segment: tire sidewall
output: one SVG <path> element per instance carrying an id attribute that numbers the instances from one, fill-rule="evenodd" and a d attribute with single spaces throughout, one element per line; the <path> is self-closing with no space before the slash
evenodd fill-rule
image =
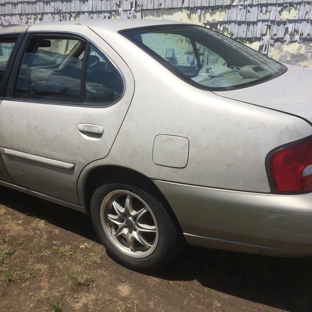
<path id="1" fill-rule="evenodd" d="M 161 203 L 154 197 L 143 190 L 126 184 L 112 183 L 101 186 L 97 189 L 92 197 L 90 210 L 91 214 L 91 218 L 96 232 L 106 249 L 108 254 L 116 261 L 125 266 L 135 270 L 149 270 L 159 268 L 166 264 L 166 258 L 169 258 L 170 251 L 174 248 L 174 242 L 172 238 L 174 238 L 175 227 L 168 213 Z M 143 258 L 134 258 L 124 253 L 115 247 L 105 233 L 101 220 L 101 206 L 103 201 L 107 194 L 116 190 L 132 192 L 142 199 L 149 207 L 152 211 L 156 220 L 158 229 L 158 241 L 155 250 L 149 255 Z"/>

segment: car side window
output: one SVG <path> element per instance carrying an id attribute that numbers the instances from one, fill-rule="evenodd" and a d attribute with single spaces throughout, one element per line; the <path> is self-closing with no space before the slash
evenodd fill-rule
<path id="1" fill-rule="evenodd" d="M 66 38 L 63 36 L 44 36 L 32 35 L 26 48 L 20 67 L 14 94 L 15 97 L 31 99 L 41 99 L 45 101 L 67 102 L 84 103 L 84 105 L 104 105 L 115 102 L 122 96 L 124 87 L 121 75 L 109 60 L 96 48 L 92 45 L 88 46 L 87 42 L 74 38 Z"/>
<path id="2" fill-rule="evenodd" d="M 88 57 L 86 69 L 85 90 L 85 102 L 92 103 L 109 103 L 117 101 L 122 96 L 124 87 L 122 78 L 119 72 L 107 58 L 97 49 L 91 44 Z"/>
<path id="3" fill-rule="evenodd" d="M 17 37 L 12 37 L 14 38 L 1 38 L 0 41 L 0 86 L 2 81 L 2 80 L 10 55 L 17 40 Z"/>
<path id="4" fill-rule="evenodd" d="M 15 97 L 38 99 L 57 101 L 73 102 L 80 101 L 81 95 L 81 89 L 82 69 L 83 61 L 78 57 L 85 51 L 86 42 L 75 39 L 59 37 L 45 37 L 33 35 L 30 39 L 26 48 L 19 71 L 18 77 L 15 89 Z"/>
<path id="5" fill-rule="evenodd" d="M 123 91 L 123 81 L 119 72 L 107 58 L 97 49 L 91 45 L 89 54 L 88 56 L 86 73 L 85 96 L 85 102 L 94 103 L 108 103 L 117 101 L 122 95 Z"/>

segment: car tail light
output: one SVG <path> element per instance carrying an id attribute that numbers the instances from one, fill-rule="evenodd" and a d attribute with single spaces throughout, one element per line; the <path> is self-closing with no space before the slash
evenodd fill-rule
<path id="1" fill-rule="evenodd" d="M 269 169 L 273 186 L 273 191 L 276 193 L 288 194 L 303 193 L 312 191 L 312 138 L 309 139 L 295 143 L 295 144 L 282 147 L 269 155 Z"/>

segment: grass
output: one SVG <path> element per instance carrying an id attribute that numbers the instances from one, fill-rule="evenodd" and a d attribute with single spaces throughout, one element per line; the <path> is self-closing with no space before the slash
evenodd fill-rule
<path id="1" fill-rule="evenodd" d="M 68 246 L 65 246 L 53 245 L 52 249 L 58 253 L 70 258 L 71 257 L 74 255 L 74 251 L 72 247 Z"/>
<path id="2" fill-rule="evenodd" d="M 44 219 L 39 218 L 35 216 L 31 216 L 36 220 L 37 220 L 37 221 L 40 227 L 41 226 L 42 227 L 46 225 L 48 222 Z"/>
<path id="3" fill-rule="evenodd" d="M 94 264 L 100 264 L 102 262 L 103 258 L 102 254 L 98 252 L 94 251 L 93 251 L 89 253 L 87 257 L 84 258 L 84 263 L 90 266 Z"/>
<path id="4" fill-rule="evenodd" d="M 52 249 L 56 252 L 69 258 L 73 257 L 74 256 L 82 262 L 88 266 L 93 266 L 91 265 L 97 264 L 98 265 L 102 263 L 103 259 L 102 251 L 97 251 L 96 246 L 95 248 L 94 243 L 90 244 L 84 244 L 80 245 L 80 248 L 84 251 L 82 252 L 77 252 L 75 255 L 74 249 L 70 246 L 61 246 L 60 242 L 54 240 L 53 244 Z M 87 255 L 85 251 L 89 252 L 87 253 Z"/>
<path id="5" fill-rule="evenodd" d="M 22 239 L 17 240 L 14 244 L 14 246 L 19 247 L 23 245 L 24 244 L 24 240 Z"/>
<path id="6" fill-rule="evenodd" d="M 26 281 L 27 279 L 27 281 L 33 279 L 37 276 L 38 273 L 35 271 L 29 271 L 27 272 L 21 276 L 22 280 Z"/>
<path id="7" fill-rule="evenodd" d="M 5 267 L 0 268 L 2 272 L 2 281 L 6 283 L 7 285 L 11 283 L 11 282 L 22 281 L 27 281 L 34 278 L 37 274 L 37 272 L 33 271 L 29 271 L 25 273 L 21 273 L 13 272 L 12 268 L 12 262 L 14 266 L 14 258 L 13 260 L 11 259 L 13 255 L 16 251 L 18 246 L 19 247 L 24 244 L 24 240 L 19 238 L 20 239 L 13 239 L 9 237 L 2 235 L 1 236 L 0 241 L 0 245 L 7 245 L 5 244 L 11 245 L 5 250 L 0 254 L 0 265 L 4 265 L 5 263 L 9 263 L 11 267 L 3 268 Z"/>
<path id="8" fill-rule="evenodd" d="M 49 304 L 49 306 L 48 310 L 54 312 L 60 312 L 62 311 L 61 306 L 61 300 L 59 299 L 57 299 L 55 303 Z"/>
<path id="9" fill-rule="evenodd" d="M 98 265 L 102 263 L 103 259 L 103 253 L 101 249 L 99 252 L 94 244 L 95 243 L 87 243 L 80 245 L 80 248 L 85 251 L 89 251 L 87 254 L 87 256 L 85 252 L 78 252 L 77 254 L 77 258 L 82 262 L 88 266 L 93 266 L 91 265 L 97 264 Z"/>
<path id="10" fill-rule="evenodd" d="M 0 239 L 1 245 L 3 245 L 9 242 L 11 240 L 9 238 L 3 235 L 2 234 Z"/>
<path id="11" fill-rule="evenodd" d="M 0 259 L 0 264 L 3 264 L 7 258 L 8 259 L 12 257 L 11 256 L 15 253 L 16 249 L 8 249 L 6 250 L 1 254 Z"/>
<path id="12" fill-rule="evenodd" d="M 112 298 L 106 298 L 105 301 L 107 306 L 109 306 L 113 304 L 116 300 Z"/>
<path id="13" fill-rule="evenodd" d="M 19 277 L 14 274 L 13 273 L 11 269 L 9 268 L 5 269 L 4 268 L 3 275 L 3 279 L 6 284 L 8 284 L 19 279 Z"/>
<path id="14" fill-rule="evenodd" d="M 7 285 L 12 282 L 20 281 L 24 282 L 35 278 L 37 276 L 37 272 L 35 271 L 28 271 L 25 273 L 13 273 L 13 272 L 11 268 L 4 268 L 6 269 L 2 269 L 3 273 L 3 280 Z"/>
<path id="15" fill-rule="evenodd" d="M 78 274 L 74 273 L 72 274 L 68 274 L 68 276 L 71 282 L 76 286 L 89 286 L 91 281 L 89 277 L 87 275 L 79 276 Z"/>
<path id="16" fill-rule="evenodd" d="M 118 275 L 118 267 L 108 261 L 103 251 L 103 247 L 85 237 L 77 231 L 81 238 L 74 237 L 72 246 L 67 237 L 63 240 L 62 228 L 55 228 L 52 222 L 44 223 L 42 216 L 36 220 L 25 215 L 24 232 L 18 227 L 18 232 L 14 232 L 9 224 L 2 228 L 0 235 L 0 285 L 11 301 L 15 292 L 19 291 L 21 302 L 29 300 L 29 306 L 35 311 L 73 311 L 77 304 L 85 305 L 90 311 L 118 311 L 120 306 L 125 310 L 136 310 L 136 303 L 142 311 L 155 310 L 165 310 L 153 292 L 154 281 L 146 288 L 147 300 L 142 291 L 145 302 L 141 302 L 141 293 L 131 294 L 131 298 L 119 294 L 116 290 L 116 284 L 125 282 L 120 277 L 116 279 L 111 278 L 112 274 Z M 211 306 L 211 302 L 206 302 L 205 291 L 213 290 L 245 300 L 249 300 L 268 306 L 268 311 L 278 308 L 289 311 L 312 312 L 312 258 L 292 259 L 272 258 L 189 247 L 171 267 L 155 274 L 150 278 L 159 280 L 156 285 L 160 289 L 169 289 L 175 294 L 174 301 L 180 293 L 182 298 L 189 300 L 188 295 L 193 285 L 196 289 L 202 289 L 198 293 L 194 292 L 195 300 L 203 300 L 203 306 Z M 144 276 L 132 272 L 129 276 L 134 278 L 126 281 L 135 285 L 135 278 L 146 280 Z M 2 300 L 0 311 L 8 311 L 9 301 Z M 46 232 L 49 239 L 40 241 Z M 110 276 L 110 266 L 115 270 Z M 11 217 L 10 222 L 15 222 L 16 218 Z M 102 293 L 105 285 L 108 292 Z M 143 283 L 138 283 L 139 290 Z M 29 232 L 29 226 L 34 227 Z"/>

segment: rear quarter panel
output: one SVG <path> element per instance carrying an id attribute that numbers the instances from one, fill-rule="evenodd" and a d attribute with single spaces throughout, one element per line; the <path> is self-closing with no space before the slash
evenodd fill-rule
<path id="1" fill-rule="evenodd" d="M 135 81 L 135 94 L 131 105 L 111 152 L 105 160 L 106 164 L 121 165 L 138 171 L 151 178 L 181 183 L 227 189 L 269 193 L 270 189 L 265 167 L 265 158 L 270 151 L 280 145 L 301 139 L 312 134 L 312 128 L 306 121 L 291 115 L 217 96 L 211 92 L 198 89 L 179 79 L 151 57 L 125 38 L 109 32 L 99 31 L 99 35 L 107 41 L 127 63 L 133 74 Z M 156 164 L 153 160 L 153 151 L 155 138 L 159 135 L 177 136 L 188 140 L 188 154 L 186 166 L 182 167 L 167 166 Z"/>

